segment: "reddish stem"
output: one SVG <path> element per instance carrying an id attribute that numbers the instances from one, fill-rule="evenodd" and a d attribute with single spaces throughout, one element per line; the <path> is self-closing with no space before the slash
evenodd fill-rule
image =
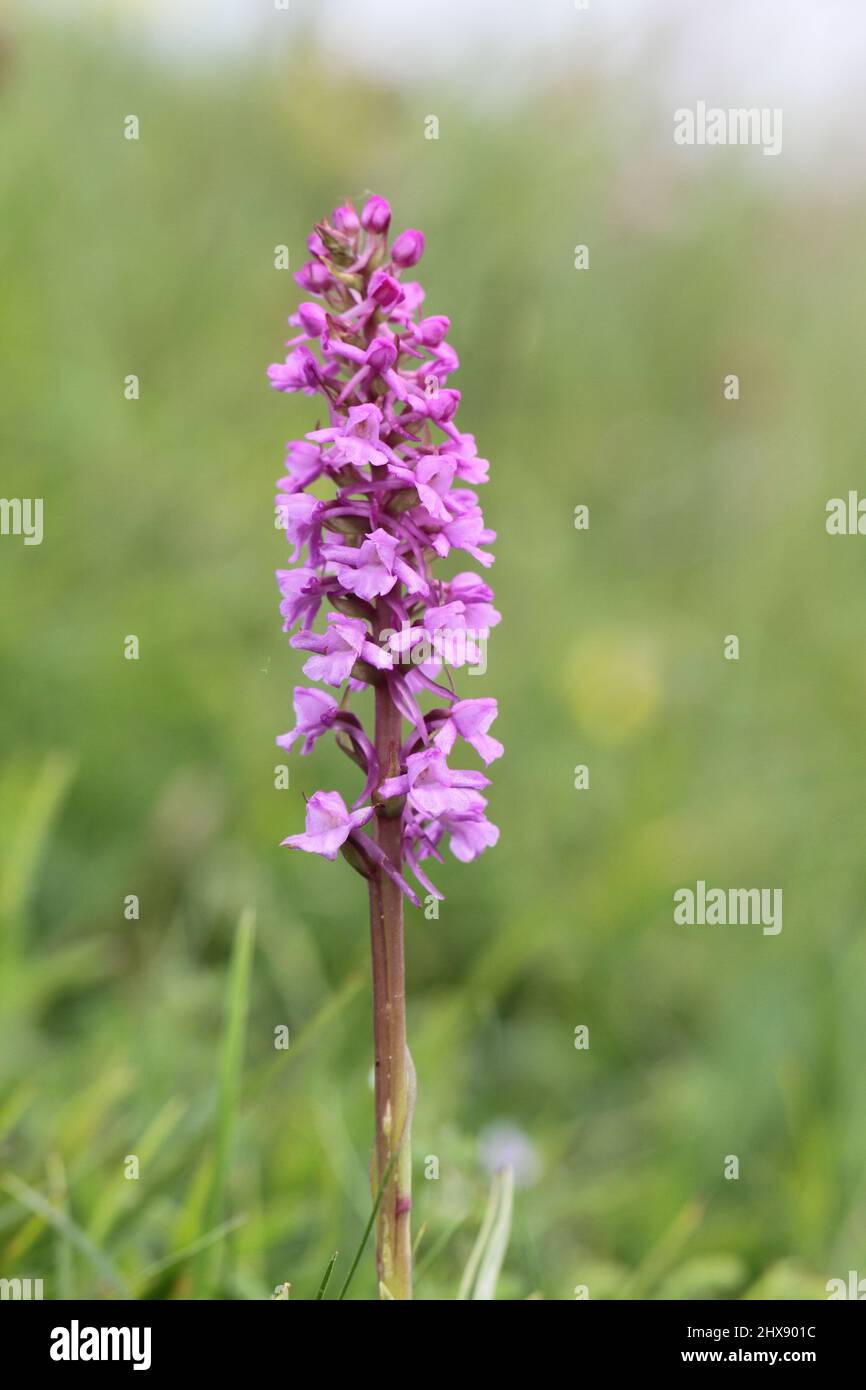
<path id="1" fill-rule="evenodd" d="M 379 868 L 369 879 L 370 901 L 375 1071 L 376 1140 L 372 1174 L 375 1193 L 395 1152 L 400 1151 L 381 1201 L 377 1221 L 377 1267 L 379 1279 L 394 1299 L 408 1300 L 412 1298 L 411 1248 L 411 1117 L 414 1100 L 414 1073 L 406 1042 L 406 1020 L 403 905 L 401 889 Z M 375 740 L 381 778 L 395 776 L 399 772 L 403 717 L 394 705 L 385 682 L 375 687 Z M 380 809 L 376 818 L 376 841 L 398 871 L 402 871 L 402 815 L 386 817 Z M 387 626 L 388 615 L 382 614 L 382 625 Z"/>

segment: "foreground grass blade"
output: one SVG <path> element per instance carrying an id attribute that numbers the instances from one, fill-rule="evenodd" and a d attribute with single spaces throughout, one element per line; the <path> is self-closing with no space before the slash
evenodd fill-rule
<path id="1" fill-rule="evenodd" d="M 659 1241 L 647 1252 L 637 1269 L 633 1271 L 623 1286 L 623 1297 L 631 1299 L 647 1298 L 662 1276 L 668 1272 L 685 1250 L 689 1241 L 703 1220 L 704 1210 L 702 1203 L 690 1199 L 678 1213 Z"/>
<path id="2" fill-rule="evenodd" d="M 95 1205 L 87 1225 L 90 1238 L 98 1245 L 104 1244 L 107 1237 L 128 1207 L 134 1205 L 136 1184 L 132 1182 L 122 1183 L 107 1184 Z M 186 1105 L 177 1099 L 171 1099 L 162 1107 L 136 1143 L 135 1150 L 142 1169 L 156 1156 L 186 1112 Z"/>
<path id="3" fill-rule="evenodd" d="M 316 1301 L 323 1300 L 339 1254 L 336 1250 L 325 1271 L 323 1278 L 316 1296 Z"/>
<path id="4" fill-rule="evenodd" d="M 386 1167 L 366 1226 L 360 1243 L 344 1284 L 339 1295 L 339 1301 L 343 1300 L 359 1263 L 377 1215 L 385 1189 L 389 1181 L 400 1152 L 399 1146 L 392 1155 Z"/>
<path id="5" fill-rule="evenodd" d="M 457 1296 L 458 1300 L 489 1301 L 494 1299 L 496 1286 L 505 1256 L 510 1235 L 513 1203 L 513 1170 L 508 1167 L 496 1173 L 493 1180 L 481 1229 L 466 1267 Z"/>
<path id="6" fill-rule="evenodd" d="M 2 831 L 2 870 L 0 874 L 0 923 L 3 929 L 0 950 L 4 961 L 15 962 L 23 944 L 26 908 L 39 860 L 74 773 L 74 763 L 67 755 L 57 753 L 46 757 L 36 772 L 23 761 L 13 762 L 6 767 L 0 780 L 0 825 Z"/>
<path id="7" fill-rule="evenodd" d="M 294 1065 L 327 1026 L 360 992 L 367 982 L 367 967 L 352 970 L 334 994 L 329 997 L 315 1016 L 292 1040 L 291 1048 L 280 1054 L 259 1070 L 257 1077 L 251 1084 L 249 1097 L 256 1100 L 263 1094 L 268 1094 L 274 1081 L 278 1079 L 286 1069 Z"/>
<path id="8" fill-rule="evenodd" d="M 205 1228 L 209 1230 L 219 1225 L 223 1217 L 226 1185 L 237 1119 L 255 932 L 255 914 L 249 908 L 242 914 L 236 931 L 228 980 L 225 1029 L 219 1071 L 216 1143 L 214 1161 L 205 1212 Z M 220 1239 L 195 1261 L 194 1297 L 206 1297 L 218 1282 L 224 1242 Z"/>
<path id="9" fill-rule="evenodd" d="M 62 1301 L 69 1301 L 73 1296 L 73 1247 L 67 1232 L 61 1229 L 56 1230 L 55 1272 L 57 1283 L 57 1298 Z M 65 1167 L 59 1154 L 53 1153 L 48 1156 L 47 1167 L 51 1202 L 58 1211 L 68 1216 L 68 1191 Z"/>
<path id="10" fill-rule="evenodd" d="M 182 1263 L 210 1247 L 244 1224 L 246 1220 L 246 1216 L 240 1215 L 224 1222 L 212 1231 L 206 1233 L 193 1242 L 146 1266 L 134 1278 L 134 1283 L 137 1289 L 143 1289 L 149 1282 L 174 1266 Z"/>
<path id="11" fill-rule="evenodd" d="M 414 1278 L 416 1285 L 435 1261 L 467 1219 L 465 1215 L 461 1215 L 454 1220 L 441 1235 L 437 1238 L 419 1261 L 414 1270 Z"/>
<path id="12" fill-rule="evenodd" d="M 113 1264 L 93 1243 L 79 1226 L 63 1211 L 54 1206 L 47 1198 L 13 1174 L 7 1174 L 0 1184 L 10 1195 L 23 1206 L 40 1217 L 63 1236 L 84 1255 L 120 1298 L 127 1300 L 135 1297 Z"/>

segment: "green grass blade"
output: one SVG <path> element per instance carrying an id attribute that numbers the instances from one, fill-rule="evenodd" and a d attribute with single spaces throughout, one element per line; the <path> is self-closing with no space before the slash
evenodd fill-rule
<path id="1" fill-rule="evenodd" d="M 237 1119 L 255 932 L 255 915 L 248 908 L 241 916 L 236 932 L 229 973 L 226 1007 L 226 1022 L 219 1071 L 216 1146 L 212 1173 L 205 1213 L 205 1227 L 209 1229 L 218 1227 L 223 1218 L 226 1186 Z M 222 1240 L 212 1245 L 196 1262 L 193 1287 L 195 1297 L 205 1297 L 213 1290 L 219 1278 L 223 1245 Z"/>
<path id="2" fill-rule="evenodd" d="M 293 1039 L 290 1048 L 273 1059 L 262 1068 L 251 1086 L 249 1094 L 251 1099 L 258 1100 L 262 1094 L 269 1094 L 273 1084 L 287 1068 L 292 1067 L 333 1019 L 351 1002 L 367 983 L 367 968 L 351 971 L 336 992 L 327 999 L 313 1019 Z"/>
<path id="3" fill-rule="evenodd" d="M 316 1295 L 316 1301 L 323 1300 L 335 1266 L 340 1251 L 335 1251 L 326 1269 L 322 1280 Z"/>
<path id="4" fill-rule="evenodd" d="M 416 1285 L 450 1242 L 456 1233 L 466 1221 L 466 1215 L 461 1215 L 455 1219 L 433 1243 L 416 1265 L 413 1272 L 413 1284 Z"/>
<path id="5" fill-rule="evenodd" d="M 106 1185 L 96 1203 L 91 1217 L 87 1224 L 90 1236 L 96 1244 L 102 1244 L 126 1209 L 135 1203 L 135 1183 L 118 1178 Z M 168 1101 L 157 1114 L 135 1144 L 135 1152 L 143 1169 L 154 1159 L 186 1112 L 186 1105 L 176 1098 Z"/>
<path id="6" fill-rule="evenodd" d="M 57 753 L 47 756 L 35 773 L 30 765 L 20 760 L 7 765 L 0 782 L 0 826 L 2 830 L 2 860 L 0 876 L 0 923 L 3 929 L 0 947 L 4 960 L 14 963 L 23 945 L 26 908 L 40 858 L 73 775 L 74 763 L 67 755 Z"/>
<path id="7" fill-rule="evenodd" d="M 494 1183 L 498 1178 L 499 1190 L 495 1216 L 489 1238 L 484 1248 L 472 1297 L 474 1301 L 492 1301 L 495 1297 L 496 1288 L 509 1243 L 512 1222 L 514 1177 L 512 1167 L 507 1167 L 497 1174 Z"/>
<path id="8" fill-rule="evenodd" d="M 463 1275 L 457 1297 L 458 1301 L 493 1300 L 495 1288 L 505 1255 L 510 1234 L 513 1202 L 513 1169 L 505 1168 L 494 1175 L 481 1228 Z"/>
<path id="9" fill-rule="evenodd" d="M 240 1215 L 226 1221 L 189 1244 L 146 1266 L 134 1276 L 133 1282 L 136 1288 L 140 1288 L 172 1267 L 192 1258 L 221 1241 L 229 1234 L 244 1224 L 247 1217 Z"/>
<path id="10" fill-rule="evenodd" d="M 379 1209 L 385 1189 L 389 1181 L 400 1153 L 399 1147 L 392 1155 L 387 1165 L 380 1185 L 366 1226 L 352 1264 L 340 1293 L 338 1301 L 342 1301 L 348 1289 L 360 1261 Z"/>
<path id="11" fill-rule="evenodd" d="M 47 1198 L 13 1174 L 7 1174 L 0 1184 L 17 1202 L 42 1219 L 63 1236 L 88 1259 L 104 1280 L 112 1287 L 119 1297 L 126 1300 L 133 1299 L 134 1295 L 114 1265 L 75 1222 L 63 1211 L 54 1206 Z"/>
<path id="12" fill-rule="evenodd" d="M 73 1296 L 73 1248 L 67 1233 L 61 1229 L 57 1229 L 55 1255 L 56 1296 L 61 1301 L 69 1301 Z M 53 1153 L 48 1156 L 46 1165 L 48 1170 L 50 1198 L 56 1209 L 67 1215 L 68 1192 L 65 1168 L 60 1154 Z"/>

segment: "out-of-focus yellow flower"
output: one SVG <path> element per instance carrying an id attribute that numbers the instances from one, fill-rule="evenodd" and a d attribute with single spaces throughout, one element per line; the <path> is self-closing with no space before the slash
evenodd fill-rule
<path id="1" fill-rule="evenodd" d="M 656 652 L 645 635 L 606 630 L 587 635 L 567 656 L 564 669 L 564 690 L 566 701 L 585 732 L 600 743 L 615 745 L 625 742 L 638 734 L 654 716 L 660 701 L 661 691 Z"/>

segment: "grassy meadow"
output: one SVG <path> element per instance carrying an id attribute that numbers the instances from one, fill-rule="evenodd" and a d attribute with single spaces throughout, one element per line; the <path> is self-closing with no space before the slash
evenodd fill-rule
<path id="1" fill-rule="evenodd" d="M 484 512 L 499 534 L 492 577 L 501 614 L 484 678 L 462 680 L 463 695 L 497 695 L 506 756 L 494 766 L 489 808 L 502 840 L 473 866 L 450 860 L 435 878 L 447 896 L 437 922 L 408 909 L 409 1036 L 420 1085 L 413 1132 L 418 1299 L 453 1299 L 483 1216 L 497 1134 L 513 1127 L 525 1159 L 499 1298 L 598 1298 L 822 1298 L 827 1279 L 865 1268 L 866 742 L 866 590 L 860 540 L 827 536 L 824 506 L 863 477 L 863 195 L 828 195 L 743 150 L 702 162 L 641 134 L 661 114 L 651 105 L 624 131 L 616 87 L 584 78 L 488 107 L 424 85 L 403 92 L 337 69 L 308 48 L 187 70 L 105 32 L 23 26 L 1 50 L 0 409 L 3 496 L 44 498 L 44 542 L 0 541 L 0 1276 L 44 1276 L 46 1298 L 266 1299 L 281 1281 L 311 1299 L 334 1250 L 338 1290 L 368 1217 L 372 1050 L 365 891 L 348 867 L 281 850 L 279 840 L 302 827 L 305 790 L 354 787 L 352 766 L 323 740 L 281 791 L 273 783 L 302 661 L 282 635 L 273 572 L 286 555 L 271 509 L 285 441 L 316 426 L 315 402 L 269 391 L 264 368 L 278 357 L 300 289 L 273 261 L 281 243 L 298 269 L 312 222 L 345 197 L 388 196 L 397 224 L 424 228 L 426 308 L 452 316 L 462 420 L 492 464 Z M 672 893 L 697 882 L 783 889 L 784 928 L 675 926 Z M 376 1296 L 371 1249 L 346 1297 Z M 122 138 L 126 114 L 140 116 L 140 140 Z M 440 139 L 424 140 L 424 117 L 439 113 Z M 574 269 L 575 244 L 590 247 L 590 270 Z M 724 399 L 727 374 L 740 375 L 740 400 Z M 140 376 L 140 400 L 124 398 L 126 375 Z M 726 635 L 739 636 L 739 661 L 724 659 Z M 589 530 L 574 529 L 576 505 L 589 506 Z"/>

